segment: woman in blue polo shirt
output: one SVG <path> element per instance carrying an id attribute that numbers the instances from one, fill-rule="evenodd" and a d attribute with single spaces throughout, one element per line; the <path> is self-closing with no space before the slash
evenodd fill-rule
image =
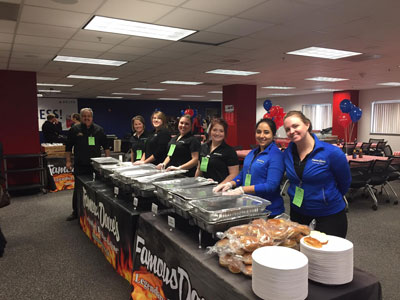
<path id="1" fill-rule="evenodd" d="M 239 174 L 239 162 L 234 148 L 225 143 L 225 138 L 228 126 L 225 120 L 221 118 L 216 118 L 211 121 L 210 130 L 210 141 L 201 145 L 200 158 L 196 172 L 196 176 L 202 176 L 206 178 L 210 178 L 219 183 L 225 183 L 234 179 Z"/>
<path id="2" fill-rule="evenodd" d="M 319 141 L 317 137 L 311 133 L 312 127 L 311 121 L 307 118 L 299 111 L 292 111 L 287 113 L 284 119 L 284 126 L 287 136 L 291 141 L 284 154 L 285 158 L 286 175 L 290 182 L 288 193 L 290 197 L 290 214 L 291 220 L 307 225 L 315 218 L 316 224 L 316 229 L 325 233 L 341 237 L 345 237 L 347 233 L 347 218 L 345 210 L 346 205 L 343 197 L 350 187 L 351 181 L 351 177 L 349 165 L 345 156 L 341 149 L 333 145 Z"/>
<path id="3" fill-rule="evenodd" d="M 191 131 L 192 126 L 191 115 L 184 115 L 179 119 L 178 128 L 180 134 L 172 138 L 168 144 L 168 151 L 167 156 L 163 162 L 156 167 L 159 169 L 166 168 L 167 171 L 175 170 L 179 169 L 188 170 L 187 176 L 193 177 L 195 175 L 196 167 L 198 162 L 200 147 L 200 141 L 193 135 Z"/>
<path id="4" fill-rule="evenodd" d="M 259 145 L 249 153 L 244 159 L 243 168 L 239 174 L 231 181 L 217 186 L 213 191 L 222 191 L 226 194 L 231 195 L 240 195 L 246 193 L 255 195 L 271 201 L 271 205 L 266 208 L 271 212 L 271 218 L 284 212 L 284 206 L 282 197 L 280 195 L 280 184 L 284 171 L 283 154 L 276 145 L 274 141 L 274 137 L 276 133 L 276 124 L 270 119 L 262 119 L 256 125 L 255 139 Z"/>

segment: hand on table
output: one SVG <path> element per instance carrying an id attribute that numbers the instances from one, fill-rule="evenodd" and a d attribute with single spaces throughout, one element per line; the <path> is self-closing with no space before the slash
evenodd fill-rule
<path id="1" fill-rule="evenodd" d="M 220 191 L 224 192 L 230 189 L 232 189 L 232 184 L 229 182 L 226 183 L 217 185 L 214 189 L 213 187 L 213 192 L 220 192 Z"/>
<path id="2" fill-rule="evenodd" d="M 239 196 L 244 194 L 244 191 L 242 187 L 238 187 L 238 188 L 231 190 L 226 191 L 221 194 L 225 195 L 237 195 Z"/>

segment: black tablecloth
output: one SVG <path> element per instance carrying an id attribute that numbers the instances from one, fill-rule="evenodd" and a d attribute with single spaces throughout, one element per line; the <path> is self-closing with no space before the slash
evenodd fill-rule
<path id="1" fill-rule="evenodd" d="M 228 300 L 260 299 L 252 292 L 251 279 L 241 274 L 232 274 L 227 269 L 220 267 L 216 256 L 207 255 L 204 249 L 199 249 L 197 241 L 192 234 L 176 229 L 171 230 L 168 226 L 165 216 L 156 216 L 151 213 L 144 213 L 140 215 L 136 234 L 134 254 L 134 272 L 132 278 L 133 289 L 132 300 L 151 292 L 154 295 L 160 296 L 164 299 L 196 299 L 215 300 L 220 299 Z M 381 299 L 381 287 L 375 276 L 355 268 L 353 282 L 339 286 L 328 286 L 309 281 L 308 299 L 312 300 L 343 299 Z M 187 297 L 188 293 L 192 293 L 192 298 Z"/>

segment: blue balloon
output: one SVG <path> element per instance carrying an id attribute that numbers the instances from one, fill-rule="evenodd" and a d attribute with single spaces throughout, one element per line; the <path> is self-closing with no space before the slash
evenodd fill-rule
<path id="1" fill-rule="evenodd" d="M 185 114 L 185 110 L 183 108 L 180 113 L 181 113 L 181 117 L 182 116 Z"/>
<path id="2" fill-rule="evenodd" d="M 350 115 L 351 119 L 354 123 L 360 120 L 360 119 L 362 115 L 362 110 L 358 107 L 353 108 L 350 112 Z"/>
<path id="3" fill-rule="evenodd" d="M 192 115 L 193 118 L 197 117 L 198 111 L 197 109 L 193 109 L 193 117 Z"/>
<path id="4" fill-rule="evenodd" d="M 351 110 L 351 104 L 353 104 L 349 101 L 351 100 L 345 99 L 340 102 L 340 110 L 344 113 L 349 113 Z"/>
<path id="5" fill-rule="evenodd" d="M 271 109 L 272 105 L 272 104 L 271 100 L 268 99 L 264 101 L 263 106 L 266 111 L 269 111 Z"/>

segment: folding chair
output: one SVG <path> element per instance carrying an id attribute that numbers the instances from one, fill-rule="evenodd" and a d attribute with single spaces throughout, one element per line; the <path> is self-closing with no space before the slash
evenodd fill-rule
<path id="1" fill-rule="evenodd" d="M 360 148 L 361 151 L 362 149 L 362 153 L 366 155 L 369 155 L 370 153 L 371 143 L 367 142 L 369 143 L 363 142 Z"/>
<path id="2" fill-rule="evenodd" d="M 371 178 L 371 173 L 372 166 L 374 161 L 359 161 L 349 160 L 350 171 L 352 176 L 352 181 L 349 189 L 358 189 L 362 188 L 365 190 L 367 190 L 373 201 L 372 209 L 377 210 L 377 206 L 378 202 L 374 192 L 370 184 Z"/>
<path id="3" fill-rule="evenodd" d="M 387 179 L 384 185 L 388 185 L 388 186 L 392 192 L 395 196 L 396 200 L 395 198 L 394 204 L 397 205 L 399 199 L 397 194 L 390 183 L 390 182 L 395 181 L 400 179 L 400 157 L 391 156 L 390 158 L 392 161 L 388 169 Z"/>
<path id="4" fill-rule="evenodd" d="M 384 149 L 386 145 L 386 142 L 384 141 L 382 142 L 378 142 L 375 148 L 370 150 L 370 155 L 379 156 L 383 156 L 384 154 Z"/>
<path id="5" fill-rule="evenodd" d="M 372 190 L 377 191 L 376 186 L 381 186 L 381 189 L 380 194 L 382 194 L 384 190 L 385 192 L 388 196 L 389 198 L 389 195 L 385 188 L 385 184 L 387 181 L 389 175 L 389 171 L 388 170 L 390 165 L 392 161 L 392 159 L 387 159 L 389 160 L 375 160 L 372 166 L 370 175 L 371 177 L 371 181 L 370 179 L 369 184 L 372 188 Z"/>

